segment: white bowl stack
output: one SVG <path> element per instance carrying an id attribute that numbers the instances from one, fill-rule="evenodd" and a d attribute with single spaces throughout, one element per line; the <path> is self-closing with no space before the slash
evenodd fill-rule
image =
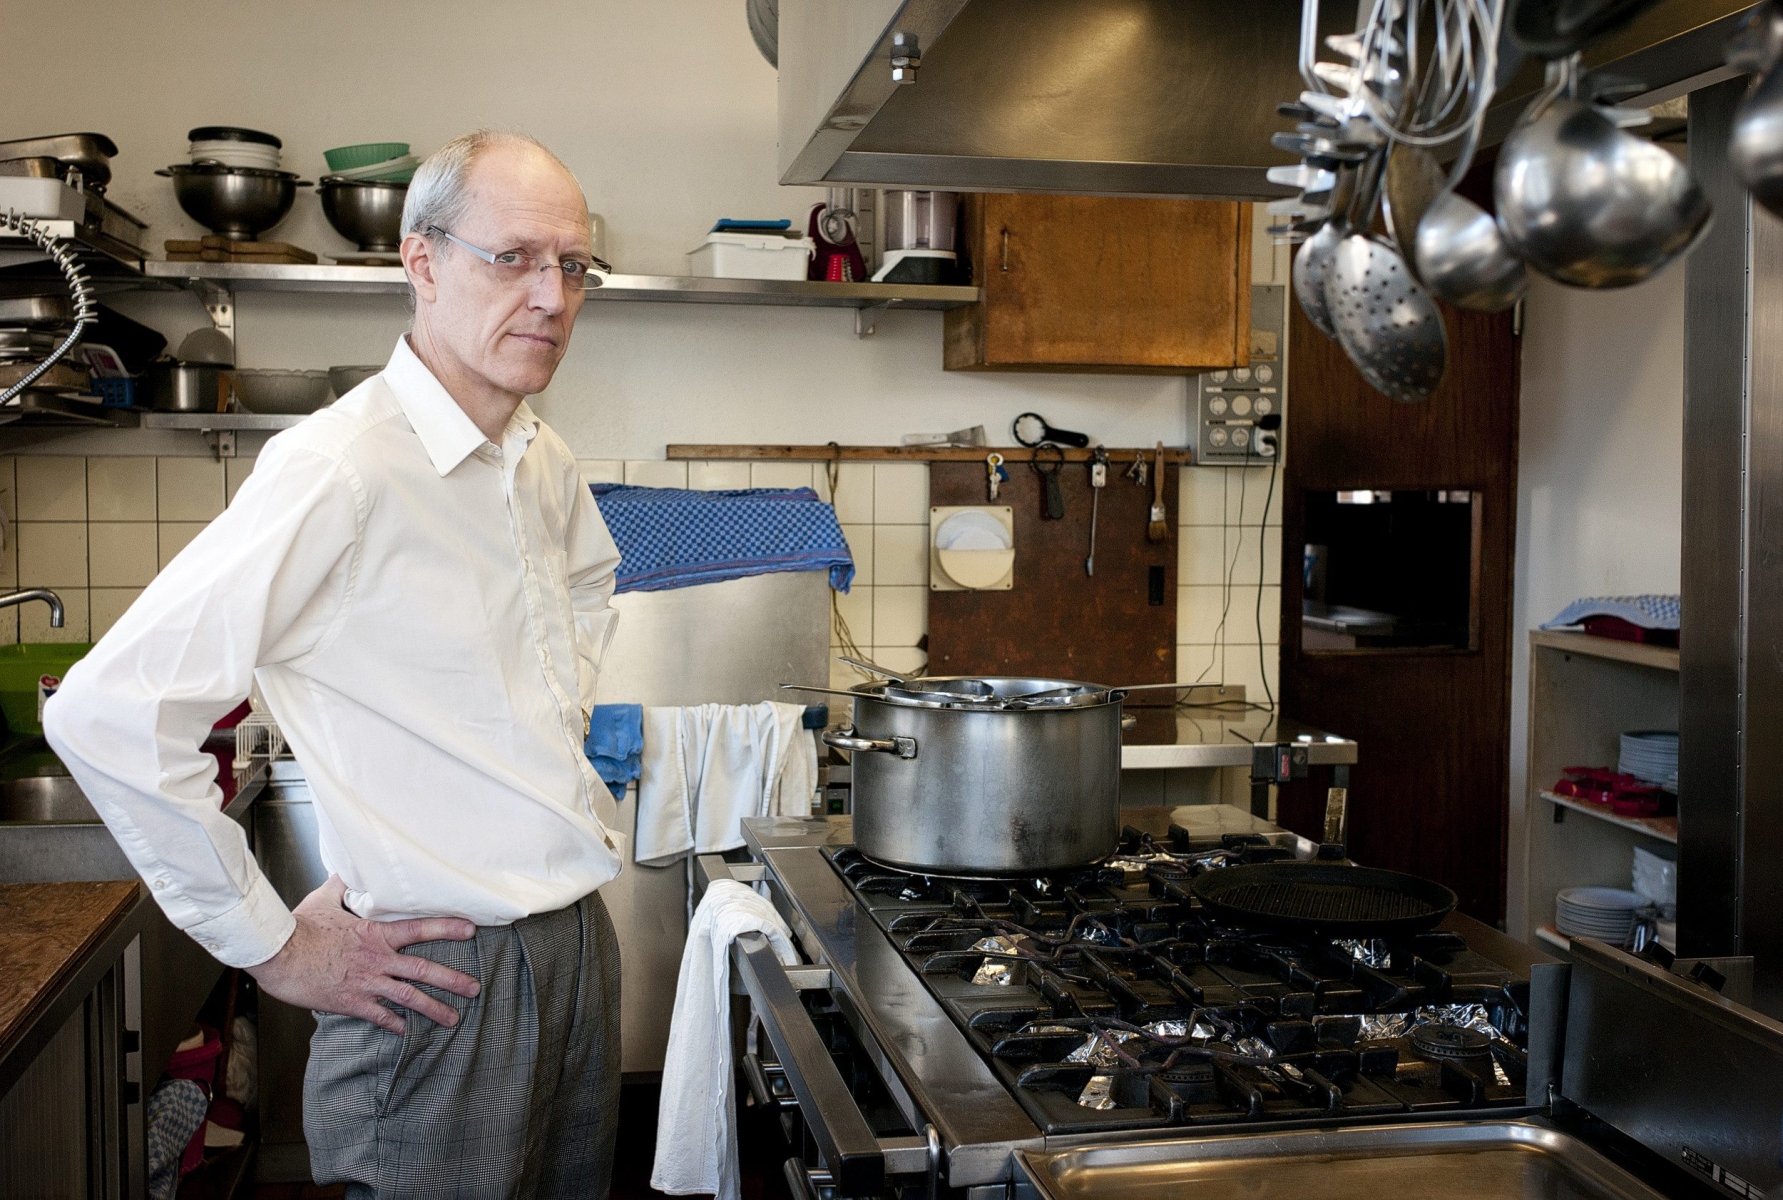
<path id="1" fill-rule="evenodd" d="M 1626 942 L 1632 929 L 1636 910 L 1643 904 L 1641 899 L 1634 891 L 1604 887 L 1574 887 L 1561 890 L 1556 896 L 1556 926 L 1561 934 L 1596 938 L 1618 947 Z"/>
<path id="2" fill-rule="evenodd" d="M 276 171 L 281 169 L 282 152 L 278 139 L 260 132 L 229 127 L 200 127 L 189 134 L 189 152 L 192 163 L 215 162 L 225 166 Z M 202 133 L 227 133 L 233 136 L 200 139 L 190 136 Z"/>
<path id="3" fill-rule="evenodd" d="M 1637 777 L 1643 781 L 1675 792 L 1677 785 L 1679 736 L 1677 731 L 1627 731 L 1620 736 L 1619 772 Z"/>

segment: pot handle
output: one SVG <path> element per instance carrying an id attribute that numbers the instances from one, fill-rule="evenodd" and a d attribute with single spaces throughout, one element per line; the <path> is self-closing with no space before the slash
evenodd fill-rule
<path id="1" fill-rule="evenodd" d="M 858 736 L 853 726 L 838 729 L 825 729 L 821 735 L 821 740 L 828 746 L 853 752 L 880 752 L 893 754 L 902 759 L 913 759 L 917 757 L 917 744 L 915 739 L 907 736 L 894 736 L 883 740 Z"/>

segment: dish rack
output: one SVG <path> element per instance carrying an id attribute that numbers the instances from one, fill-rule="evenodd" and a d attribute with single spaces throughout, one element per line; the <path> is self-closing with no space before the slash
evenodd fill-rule
<path id="1" fill-rule="evenodd" d="M 256 759 L 274 760 L 286 756 L 286 743 L 276 721 L 269 712 L 255 709 L 241 719 L 235 728 L 236 745 L 235 760 L 237 764 Z"/>

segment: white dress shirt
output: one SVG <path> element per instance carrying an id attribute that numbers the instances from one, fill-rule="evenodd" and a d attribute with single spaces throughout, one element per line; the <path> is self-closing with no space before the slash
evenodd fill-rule
<path id="1" fill-rule="evenodd" d="M 605 792 L 582 749 L 600 658 L 618 615 L 609 606 L 619 554 L 567 446 L 522 403 L 497 446 L 488 441 L 403 340 L 383 373 L 267 444 L 230 507 L 167 566 L 94 649 L 71 669 L 45 711 L 45 732 L 171 920 L 227 965 L 253 966 L 277 953 L 295 922 L 258 867 L 238 825 L 221 814 L 214 759 L 198 749 L 214 722 L 240 703 L 255 679 L 312 786 L 323 864 L 347 883 L 347 905 L 362 917 L 454 916 L 491 926 L 568 905 L 618 875 L 622 858 L 594 803 Z"/>

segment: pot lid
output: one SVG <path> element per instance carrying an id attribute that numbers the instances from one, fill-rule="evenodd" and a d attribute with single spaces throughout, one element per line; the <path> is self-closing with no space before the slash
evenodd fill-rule
<path id="1" fill-rule="evenodd" d="M 920 677 L 891 682 L 881 680 L 854 686 L 852 692 L 889 703 L 917 707 L 1005 711 L 1092 706 L 1110 702 L 1108 688 L 1080 681 L 1027 677 L 992 677 L 958 676 L 954 677 Z"/>
<path id="2" fill-rule="evenodd" d="M 238 127 L 218 126 L 207 126 L 191 129 L 188 134 L 188 141 L 236 141 L 260 144 L 282 149 L 282 141 L 277 136 L 260 131 Z"/>

